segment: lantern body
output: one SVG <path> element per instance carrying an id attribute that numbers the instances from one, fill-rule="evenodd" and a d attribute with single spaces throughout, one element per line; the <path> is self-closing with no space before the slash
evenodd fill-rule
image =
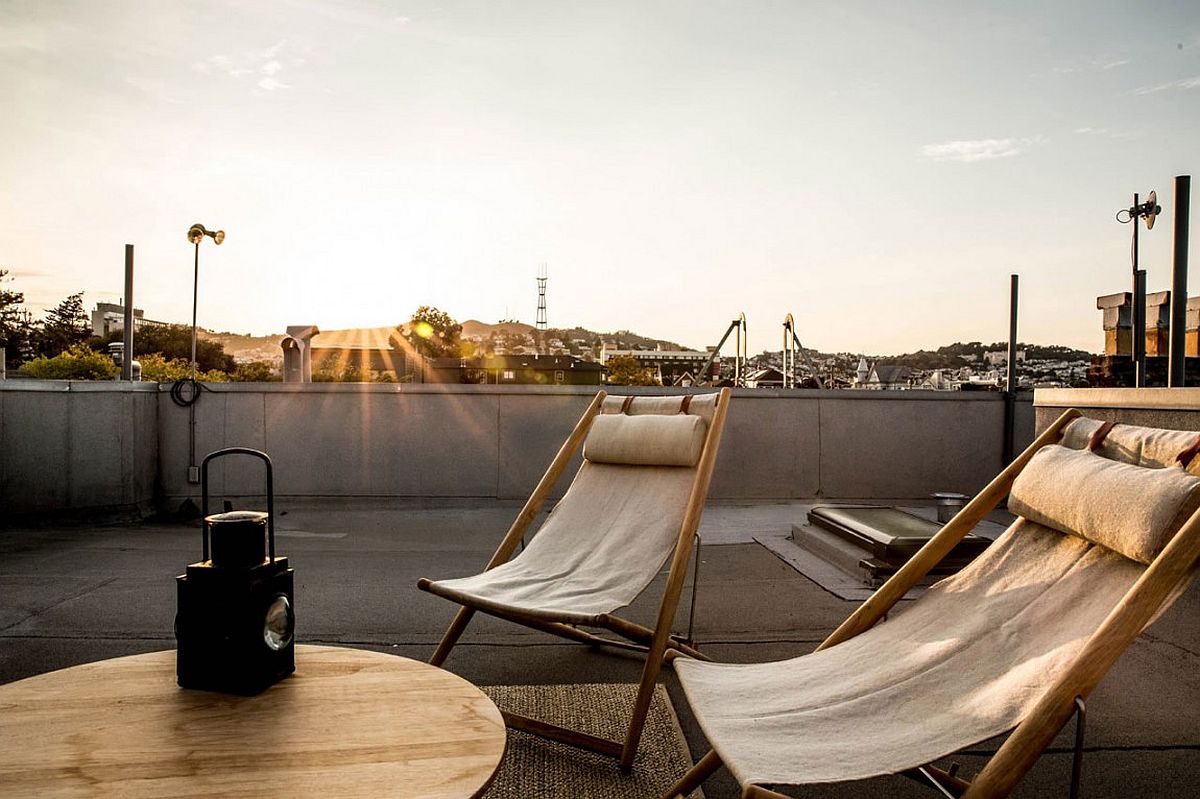
<path id="1" fill-rule="evenodd" d="M 294 671 L 294 573 L 284 556 L 248 569 L 227 569 L 213 566 L 211 561 L 188 565 L 185 574 L 177 577 L 178 607 L 176 622 L 178 684 L 182 687 L 246 695 L 258 693 Z"/>

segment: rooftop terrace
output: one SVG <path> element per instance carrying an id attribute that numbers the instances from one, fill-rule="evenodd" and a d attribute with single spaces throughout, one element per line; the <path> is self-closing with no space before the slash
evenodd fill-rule
<path id="1" fill-rule="evenodd" d="M 550 442 L 561 440 L 565 423 L 587 401 L 584 393 L 413 392 L 459 414 L 452 425 L 396 391 L 235 392 L 201 401 L 201 451 L 242 443 L 267 447 L 279 459 L 278 546 L 295 567 L 299 641 L 367 648 L 427 660 L 457 606 L 416 590 L 417 578 L 465 575 L 480 569 L 511 522 Z M 153 392 L 94 392 L 106 409 L 93 411 L 88 392 L 0 390 L 1 484 L 7 513 L 0 535 L 0 683 L 102 658 L 173 648 L 174 576 L 199 553 L 196 523 L 149 521 L 123 523 L 63 521 L 58 512 L 175 504 L 195 491 L 186 483 L 185 414 Z M 758 392 L 735 398 L 712 499 L 705 512 L 695 628 L 701 647 L 718 661 L 755 662 L 808 653 L 856 607 L 807 578 L 764 543 L 783 540 L 814 502 L 846 498 L 898 503 L 930 516 L 929 490 L 977 490 L 999 463 L 1001 404 L 995 396 L 952 401 L 915 396 L 862 398 L 824 392 Z M 1083 797 L 1191 795 L 1200 776 L 1200 589 L 1196 584 L 1134 644 L 1089 700 Z M 630 657 L 570 643 L 480 616 L 445 665 L 478 685 L 637 682 L 641 666 Z M 299 412 L 293 403 L 313 403 L 339 422 L 351 444 L 335 449 L 322 461 L 335 473 L 322 491 L 320 472 L 287 463 L 308 445 L 319 450 L 339 441 L 333 431 L 304 431 L 293 443 L 272 424 L 294 424 Z M 1018 788 L 1017 796 L 1065 796 L 1071 768 L 1071 725 Z M 364 429 L 404 438 L 407 456 L 435 471 L 461 461 L 463 475 L 425 474 L 397 459 L 355 472 L 352 448 L 360 441 L 375 458 L 381 451 Z M 899 777 L 801 789 L 796 796 L 930 797 L 929 790 Z M 62 410 L 63 462 L 24 473 L 39 457 L 26 449 L 47 440 L 46 427 L 30 428 L 49 403 Z M 664 680 L 695 758 L 708 749 L 669 668 Z M 121 447 L 145 446 L 142 456 L 111 458 L 118 480 L 86 461 L 113 435 Z M 123 436 L 118 410 L 145 397 L 137 429 L 154 433 L 140 445 Z M 955 757 L 969 776 L 999 743 L 992 740 Z M 739 795 L 733 780 L 721 772 L 703 786 L 709 799 Z M 220 489 L 253 495 L 257 477 L 229 472 Z M 644 596 L 628 613 L 634 621 L 650 623 L 654 605 Z M 1049 395 L 1037 415 L 1051 415 L 1072 397 Z M 90 413 L 109 415 L 104 430 L 80 422 Z M 47 478 L 54 473 L 74 475 L 60 494 Z M 373 485 L 368 479 L 385 465 L 400 471 Z M 474 480 L 469 496 L 448 491 L 462 479 Z M 241 427 L 242 406 L 254 407 L 254 424 Z M 395 431 L 405 419 L 421 419 L 420 430 Z M 154 458 L 153 468 L 138 476 L 140 458 Z M 58 457 L 47 443 L 41 460 Z M 239 442 L 238 428 L 258 438 Z M 274 415 L 272 403 L 290 404 Z M 688 615 L 682 603 L 677 628 Z"/>

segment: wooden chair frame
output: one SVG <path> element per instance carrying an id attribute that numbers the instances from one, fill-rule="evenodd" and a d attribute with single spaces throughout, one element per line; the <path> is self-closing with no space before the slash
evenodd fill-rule
<path id="1" fill-rule="evenodd" d="M 1196 510 L 1096 630 L 1068 668 L 1044 692 L 1032 711 L 1019 723 L 973 781 L 969 782 L 929 765 L 904 774 L 934 780 L 946 793 L 971 799 L 1007 796 L 1076 711 L 1076 697 L 1086 698 L 1129 645 L 1138 637 L 1173 590 L 1187 577 L 1200 556 L 1200 510 Z M 871 628 L 971 530 L 1007 496 L 1015 479 L 1040 448 L 1058 441 L 1066 425 L 1082 415 L 1073 409 L 1066 411 L 1021 454 L 961 510 L 923 548 L 828 637 L 815 651 L 835 646 Z M 724 764 L 716 751 L 710 751 L 665 794 L 665 799 L 687 796 Z M 743 799 L 787 799 L 786 795 L 749 783 L 742 790 Z"/>
<path id="2" fill-rule="evenodd" d="M 627 640 L 615 640 L 582 630 L 576 624 L 553 620 L 546 614 L 463 603 L 428 663 L 440 667 L 477 611 L 578 642 L 645 652 L 646 659 L 629 726 L 623 742 L 609 740 L 505 711 L 505 723 L 509 727 L 617 758 L 622 771 L 631 770 L 665 653 L 673 651 L 708 660 L 688 642 L 670 633 L 716 460 L 731 393 L 727 387 L 719 392 L 712 420 L 709 424 L 692 488 L 671 559 L 665 590 L 659 607 L 655 627 L 651 629 L 608 613 L 598 614 L 590 622 Z M 484 569 L 489 570 L 509 560 L 553 489 L 583 443 L 607 395 L 600 390 L 558 452 Z M 428 591 L 431 580 L 421 579 L 417 587 Z"/>

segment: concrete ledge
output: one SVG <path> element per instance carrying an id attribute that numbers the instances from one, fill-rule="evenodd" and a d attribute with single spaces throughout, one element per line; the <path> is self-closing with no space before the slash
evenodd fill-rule
<path id="1" fill-rule="evenodd" d="M 1076 408 L 1093 419 L 1168 429 L 1200 431 L 1200 388 L 1099 388 L 1095 389 L 1047 389 L 1034 391 L 1035 429 L 1040 432 L 1045 429 L 1067 408 Z"/>
<path id="2" fill-rule="evenodd" d="M 1034 408 L 1097 408 L 1175 410 L 1200 410 L 1200 388 L 1091 388 L 1087 389 L 1037 389 L 1034 394 Z"/>

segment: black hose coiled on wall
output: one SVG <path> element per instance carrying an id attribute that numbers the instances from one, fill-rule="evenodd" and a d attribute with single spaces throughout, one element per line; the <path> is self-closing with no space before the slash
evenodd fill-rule
<path id="1" fill-rule="evenodd" d="M 173 383 L 170 392 L 171 397 L 173 401 L 177 406 L 186 408 L 191 406 L 198 401 L 201 389 L 200 383 L 188 377 L 179 379 Z M 190 393 L 185 394 L 184 387 L 190 385 L 191 389 Z"/>

